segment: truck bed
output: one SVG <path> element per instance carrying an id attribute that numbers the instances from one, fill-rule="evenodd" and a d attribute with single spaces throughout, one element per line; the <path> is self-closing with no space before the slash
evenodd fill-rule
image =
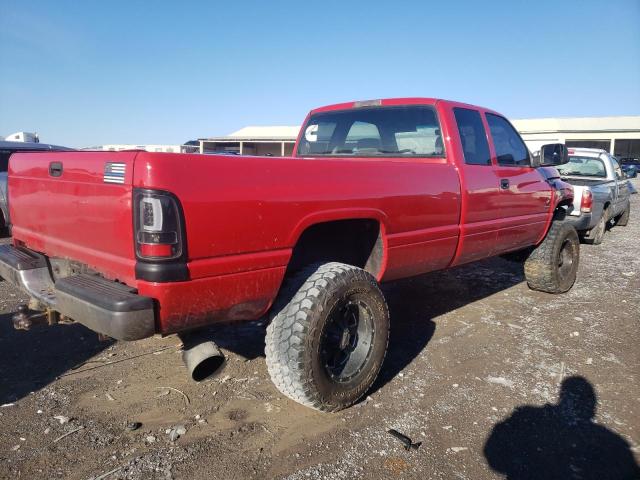
<path id="1" fill-rule="evenodd" d="M 9 180 L 10 206 L 15 243 L 54 258 L 73 260 L 85 268 L 138 289 L 139 293 L 156 299 L 161 304 L 159 330 L 165 333 L 182 329 L 185 317 L 193 325 L 220 319 L 254 318 L 262 314 L 275 297 L 298 238 L 309 225 L 331 219 L 374 219 L 385 227 L 386 256 L 373 272 L 379 279 L 392 280 L 446 267 L 454 257 L 459 238 L 460 182 L 454 166 L 442 159 L 423 159 L 418 162 L 391 161 L 375 159 L 325 159 L 310 161 L 296 158 L 229 156 L 136 152 L 68 152 L 36 154 L 16 154 L 11 158 Z M 132 199 L 133 189 L 155 189 L 177 195 L 184 211 L 188 281 L 175 281 L 169 284 L 141 278 L 135 267 L 147 265 L 137 259 L 134 250 Z M 50 175 L 50 165 L 63 164 L 63 178 Z M 120 178 L 109 174 L 112 165 L 119 166 Z"/>

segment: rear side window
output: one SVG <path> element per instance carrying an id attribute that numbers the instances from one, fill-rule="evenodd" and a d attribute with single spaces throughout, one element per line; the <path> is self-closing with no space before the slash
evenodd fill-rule
<path id="1" fill-rule="evenodd" d="M 461 108 L 454 108 L 454 113 L 463 148 L 465 163 L 476 165 L 491 165 L 491 159 L 485 130 L 481 118 L 480 113 L 476 110 Z"/>
<path id="2" fill-rule="evenodd" d="M 498 164 L 502 166 L 530 166 L 530 161 L 528 149 L 516 131 L 506 119 L 497 115 L 487 113 L 486 117 L 489 128 L 495 147 Z"/>

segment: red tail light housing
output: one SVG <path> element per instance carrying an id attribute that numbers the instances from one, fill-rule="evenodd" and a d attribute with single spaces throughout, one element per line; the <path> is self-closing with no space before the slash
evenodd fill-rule
<path id="1" fill-rule="evenodd" d="M 168 192 L 135 188 L 133 197 L 134 227 L 136 256 L 141 260 L 154 262 L 174 260 L 184 258 L 184 237 L 182 209 L 176 197 Z"/>
<path id="2" fill-rule="evenodd" d="M 580 211 L 584 213 L 590 213 L 592 210 L 593 200 L 593 196 L 591 191 L 585 188 L 582 192 L 582 196 L 581 200 Z"/>

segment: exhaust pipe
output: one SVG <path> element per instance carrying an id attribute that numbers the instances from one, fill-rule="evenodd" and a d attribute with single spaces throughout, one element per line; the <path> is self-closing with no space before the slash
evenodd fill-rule
<path id="1" fill-rule="evenodd" d="M 197 382 L 201 381 L 214 376 L 221 371 L 227 359 L 220 350 L 218 346 L 212 341 L 204 341 L 189 347 L 185 346 L 182 354 L 182 358 L 187 368 L 192 379 Z"/>

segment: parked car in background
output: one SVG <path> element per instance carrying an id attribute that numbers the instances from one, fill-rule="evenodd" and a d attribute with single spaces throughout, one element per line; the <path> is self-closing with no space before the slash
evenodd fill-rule
<path id="1" fill-rule="evenodd" d="M 58 151 L 73 150 L 67 147 L 31 142 L 9 141 L 0 141 L 0 231 L 7 232 L 10 224 L 9 217 L 9 212 L 7 204 L 7 174 L 9 158 L 13 152 Z"/>
<path id="2" fill-rule="evenodd" d="M 574 197 L 573 208 L 566 217 L 576 228 L 586 243 L 597 244 L 602 243 L 607 229 L 615 224 L 621 226 L 627 225 L 630 213 L 630 202 L 631 186 L 623 173 L 618 161 L 605 150 L 586 148 L 569 148 L 569 162 L 557 167 L 562 179 L 574 186 Z"/>
<path id="3" fill-rule="evenodd" d="M 627 178 L 636 178 L 638 173 L 638 169 L 640 168 L 640 165 L 629 163 L 620 163 L 621 168 L 624 174 L 625 174 Z"/>
<path id="4" fill-rule="evenodd" d="M 34 316 L 52 324 L 64 316 L 112 338 L 130 340 L 182 332 L 217 322 L 234 323 L 270 316 L 265 348 L 267 368 L 276 387 L 291 399 L 318 410 L 335 411 L 351 405 L 367 392 L 379 373 L 388 344 L 390 316 L 379 282 L 409 277 L 527 248 L 524 272 L 530 288 L 551 293 L 567 292 L 574 284 L 579 261 L 579 237 L 572 225 L 565 221 L 565 208 L 573 204 L 573 187 L 561 180 L 554 166 L 569 160 L 564 144 L 544 145 L 539 159 L 533 159 L 520 135 L 504 116 L 480 107 L 426 97 L 343 103 L 316 109 L 306 117 L 291 158 L 213 155 L 153 153 L 143 151 L 18 154 L 11 158 L 9 177 L 9 202 L 13 223 L 13 245 L 0 245 L 0 274 L 30 294 L 35 315 L 24 308 L 13 317 L 16 328 L 28 328 Z M 204 379 L 224 365 L 219 351 L 211 341 L 185 345 L 183 358 L 194 380 Z"/>
<path id="5" fill-rule="evenodd" d="M 620 157 L 622 158 L 618 158 L 618 159 L 621 164 L 628 165 L 633 165 L 640 170 L 640 158 L 630 157 Z"/>

